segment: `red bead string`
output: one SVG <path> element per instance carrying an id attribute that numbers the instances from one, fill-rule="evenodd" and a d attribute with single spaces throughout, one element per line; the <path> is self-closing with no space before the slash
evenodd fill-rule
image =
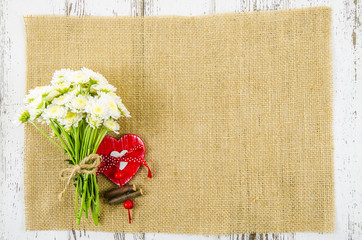
<path id="1" fill-rule="evenodd" d="M 130 225 L 131 223 L 131 218 L 130 209 L 128 209 L 129 223 Z"/>
<path id="2" fill-rule="evenodd" d="M 130 200 L 125 201 L 124 204 L 124 208 L 128 210 L 129 224 L 131 224 L 131 219 L 130 208 L 131 210 L 134 206 L 134 205 L 133 201 L 129 199 Z"/>

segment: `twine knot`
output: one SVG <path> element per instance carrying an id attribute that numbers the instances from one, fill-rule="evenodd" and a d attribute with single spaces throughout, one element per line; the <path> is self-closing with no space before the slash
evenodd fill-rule
<path id="1" fill-rule="evenodd" d="M 90 174 L 94 174 L 97 172 L 97 168 L 100 163 L 101 163 L 102 159 L 101 155 L 95 154 L 90 154 L 90 155 L 86 157 L 78 164 L 74 165 L 71 167 L 64 169 L 60 172 L 60 176 L 61 180 L 68 180 L 62 192 L 61 192 L 58 197 L 60 202 L 64 199 L 64 195 L 72 180 L 75 175 L 82 173 Z M 93 160 L 93 162 L 89 163 L 87 163 L 91 160 Z"/>

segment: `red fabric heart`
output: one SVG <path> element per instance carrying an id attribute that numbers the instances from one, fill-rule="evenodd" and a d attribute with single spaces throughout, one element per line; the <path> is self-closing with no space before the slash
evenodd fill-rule
<path id="1" fill-rule="evenodd" d="M 144 160 L 145 152 L 145 148 L 144 143 L 141 138 L 133 134 L 129 134 L 125 135 L 118 140 L 110 136 L 106 136 L 101 143 L 97 151 L 97 154 L 101 155 L 103 159 L 101 163 L 98 168 L 97 175 L 102 173 L 114 183 L 121 187 L 129 181 L 136 173 L 139 169 L 141 165 L 145 165 L 148 169 L 149 173 L 148 177 L 152 177 L 150 170 Z M 110 156 L 115 154 L 118 155 L 124 150 L 128 151 L 121 157 Z M 128 162 L 124 169 L 120 170 L 120 166 L 121 162 Z"/>

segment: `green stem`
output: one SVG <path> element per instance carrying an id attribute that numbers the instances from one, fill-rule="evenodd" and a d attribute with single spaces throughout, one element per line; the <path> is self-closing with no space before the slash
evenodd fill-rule
<path id="1" fill-rule="evenodd" d="M 85 157 L 92 153 L 96 153 L 99 146 L 104 137 L 107 133 L 107 129 L 103 127 L 100 129 L 92 128 L 83 120 L 79 123 L 77 127 L 72 127 L 69 132 L 65 131 L 64 126 L 55 120 L 52 120 L 49 125 L 50 126 L 61 143 L 61 146 L 56 142 L 35 124 L 34 122 L 30 121 L 39 131 L 58 147 L 66 152 L 70 157 L 73 165 L 78 164 Z M 98 215 L 100 211 L 99 198 L 99 192 L 96 174 L 78 174 L 76 178 L 75 185 L 76 190 L 75 197 L 75 203 L 76 221 L 79 226 L 84 211 L 85 218 L 88 218 L 88 210 L 91 210 L 94 223 L 97 227 L 98 223 Z M 78 198 L 80 198 L 80 205 L 78 202 Z"/>
<path id="2" fill-rule="evenodd" d="M 83 159 L 86 155 L 88 144 L 89 136 L 89 132 L 91 128 L 88 124 L 84 131 L 83 138 L 82 146 L 81 151 L 81 156 Z"/>
<path id="3" fill-rule="evenodd" d="M 95 139 L 97 133 L 97 129 L 92 129 L 90 136 L 90 141 L 88 145 L 88 148 L 87 155 L 91 154 L 91 151 L 94 151 L 94 147 Z M 96 148 L 95 150 L 97 150 Z"/>
<path id="4" fill-rule="evenodd" d="M 88 179 L 89 175 L 88 174 L 84 174 L 85 178 L 84 183 L 85 181 L 84 191 L 82 195 L 82 202 L 84 202 L 83 204 L 83 208 L 85 215 L 86 220 L 88 217 L 88 207 L 87 203 L 88 191 L 89 191 L 88 186 Z"/>
<path id="5" fill-rule="evenodd" d="M 68 149 L 75 158 L 74 148 L 73 144 L 68 134 L 65 130 L 62 125 L 60 125 L 55 119 L 54 122 L 50 120 L 53 124 L 54 126 L 56 125 L 60 130 L 63 137 L 62 136 L 62 140 L 65 140 L 67 144 L 68 148 L 67 146 Z"/>
<path id="6" fill-rule="evenodd" d="M 67 150 L 62 147 L 57 143 L 48 135 L 39 127 L 32 121 L 29 120 L 29 122 L 33 124 L 36 128 L 37 129 L 46 137 L 58 147 L 63 150 L 65 151 Z"/>
<path id="7" fill-rule="evenodd" d="M 93 220 L 95 225 L 97 226 L 98 224 L 98 214 L 100 209 L 99 208 L 99 196 L 97 183 L 96 176 L 94 175 L 92 175 L 93 187 L 94 185 L 93 191 L 94 195 L 93 195 L 91 208 L 92 212 Z M 94 196 L 95 194 L 95 198 Z"/>
<path id="8" fill-rule="evenodd" d="M 79 181 L 79 176 L 77 179 L 76 189 L 75 198 L 75 212 L 77 216 L 78 210 L 78 195 Z"/>
<path id="9" fill-rule="evenodd" d="M 61 136 L 58 132 L 54 124 L 55 123 L 50 122 L 52 123 L 48 125 L 53 129 L 54 132 L 57 136 L 59 140 L 60 140 L 64 147 L 64 150 L 67 152 L 71 159 L 73 163 L 73 165 L 75 165 L 75 161 L 74 156 L 70 151 L 68 148 L 69 148 L 66 144 Z"/>
<path id="10" fill-rule="evenodd" d="M 42 134 L 58 147 L 66 152 L 71 159 L 73 165 L 78 164 L 85 157 L 92 153 L 96 153 L 99 146 L 104 137 L 107 133 L 107 129 L 103 127 L 100 129 L 97 128 L 93 129 L 83 119 L 79 123 L 77 127 L 72 127 L 68 133 L 64 128 L 65 127 L 55 120 L 51 120 L 49 125 L 54 132 L 55 135 L 59 140 L 61 144 L 59 144 L 48 135 L 38 126 L 32 121 L 30 121 Z M 99 198 L 99 192 L 96 174 L 78 174 L 76 177 L 75 186 L 76 190 L 75 197 L 75 203 L 76 221 L 79 226 L 84 211 L 84 213 L 86 218 L 88 218 L 88 210 L 91 210 L 94 223 L 97 227 L 98 223 L 98 215 L 100 211 Z M 80 207 L 78 201 L 79 197 L 80 199 Z"/>
<path id="11" fill-rule="evenodd" d="M 73 126 L 73 135 L 74 143 L 73 145 L 75 149 L 74 151 L 76 156 L 76 159 L 77 165 L 80 161 L 81 156 L 80 149 L 80 145 L 81 141 L 80 136 L 80 128 L 74 128 Z"/>
<path id="12" fill-rule="evenodd" d="M 79 213 L 77 215 L 77 222 L 78 226 L 80 224 L 80 220 L 82 216 L 84 210 L 86 218 L 87 216 L 87 210 L 85 204 L 86 197 L 87 195 L 86 190 L 87 192 L 88 175 L 89 174 L 84 174 L 82 175 L 77 176 L 79 177 L 86 178 L 84 179 L 83 180 L 83 191 L 81 197 L 81 204 L 79 209 Z"/>
<path id="13" fill-rule="evenodd" d="M 95 206 L 96 210 L 95 208 L 97 215 L 100 211 L 99 200 L 99 191 L 98 186 L 95 175 L 94 177 L 94 181 L 95 181 L 94 187 L 95 195 L 96 199 L 95 197 Z"/>
<path id="14" fill-rule="evenodd" d="M 92 153 L 96 153 L 97 150 L 100 144 L 107 133 L 107 129 L 104 127 L 103 127 L 99 134 L 94 147 L 94 152 Z"/>

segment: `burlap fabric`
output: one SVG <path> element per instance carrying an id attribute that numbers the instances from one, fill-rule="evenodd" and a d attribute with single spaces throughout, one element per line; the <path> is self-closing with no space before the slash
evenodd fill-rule
<path id="1" fill-rule="evenodd" d="M 284 232 L 307 231 L 330 232 L 334 229 L 333 143 L 332 132 L 331 18 L 331 9 L 323 7 L 313 8 L 240 14 L 228 14 L 193 17 L 80 17 L 30 16 L 25 18 L 27 50 L 27 89 L 40 85 L 48 84 L 54 71 L 61 68 L 79 69 L 84 66 L 100 72 L 117 88 L 133 118 L 120 120 L 122 134 L 133 133 L 142 137 L 146 145 L 146 160 L 152 169 L 154 177 L 147 180 L 147 169 L 143 167 L 131 182 L 144 189 L 145 195 L 135 200 L 135 208 L 132 212 L 133 222 L 128 224 L 127 211 L 121 206 L 111 206 L 101 203 L 100 226 L 94 227 L 92 221 L 83 219 L 80 226 L 76 225 L 74 209 L 74 188 L 69 188 L 63 203 L 56 198 L 66 184 L 59 180 L 58 173 L 68 165 L 63 161 L 67 157 L 30 125 L 25 128 L 25 186 L 26 228 L 30 230 L 48 230 L 81 229 L 100 231 L 157 232 L 200 234 L 222 234 L 260 232 Z M 98 176 L 100 188 L 104 192 L 114 186 L 103 176 Z"/>

